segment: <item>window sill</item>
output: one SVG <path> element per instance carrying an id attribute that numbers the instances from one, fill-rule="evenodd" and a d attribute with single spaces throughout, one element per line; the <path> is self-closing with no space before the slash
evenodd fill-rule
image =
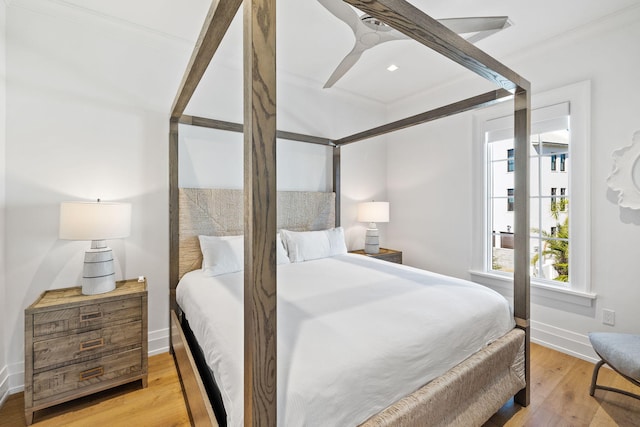
<path id="1" fill-rule="evenodd" d="M 592 307 L 597 295 L 593 293 L 579 291 L 563 288 L 553 286 L 531 280 L 531 284 L 530 293 L 532 298 L 545 298 L 586 307 Z M 511 277 L 474 270 L 470 270 L 471 280 L 489 287 L 507 296 L 513 297 L 513 280 Z"/>

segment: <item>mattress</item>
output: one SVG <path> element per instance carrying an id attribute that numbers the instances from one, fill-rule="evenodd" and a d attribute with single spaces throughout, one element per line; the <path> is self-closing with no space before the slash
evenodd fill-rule
<path id="1" fill-rule="evenodd" d="M 345 255 L 278 266 L 278 373 L 278 426 L 342 426 L 357 425 L 447 371 L 515 327 L 509 303 L 495 291 L 474 283 L 354 254 Z M 207 277 L 198 269 L 185 275 L 177 287 L 177 302 L 185 313 L 221 392 L 229 426 L 243 426 L 243 272 Z"/>

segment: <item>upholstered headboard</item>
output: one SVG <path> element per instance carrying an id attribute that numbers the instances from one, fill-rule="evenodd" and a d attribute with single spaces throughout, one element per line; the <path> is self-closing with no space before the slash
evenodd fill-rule
<path id="1" fill-rule="evenodd" d="M 179 279 L 187 272 L 201 267 L 202 259 L 198 237 L 200 235 L 243 235 L 243 190 L 180 188 L 179 193 Z M 335 193 L 324 192 L 279 191 L 277 203 L 277 228 L 298 231 L 304 231 L 328 229 L 335 226 Z"/>

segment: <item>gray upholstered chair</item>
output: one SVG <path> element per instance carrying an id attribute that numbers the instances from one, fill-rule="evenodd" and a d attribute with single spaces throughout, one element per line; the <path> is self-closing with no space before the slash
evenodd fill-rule
<path id="1" fill-rule="evenodd" d="M 640 400 L 640 396 L 626 391 L 605 386 L 597 385 L 597 379 L 599 370 L 604 363 L 608 364 L 614 370 L 623 377 L 640 388 L 640 335 L 616 333 L 590 333 L 589 338 L 595 351 L 601 359 L 595 366 L 589 395 L 593 396 L 596 389 L 600 389 L 620 393 Z"/>

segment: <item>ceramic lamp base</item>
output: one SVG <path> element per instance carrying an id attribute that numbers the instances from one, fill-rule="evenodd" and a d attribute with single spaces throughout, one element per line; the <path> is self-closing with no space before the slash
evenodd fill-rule
<path id="1" fill-rule="evenodd" d="M 112 248 L 106 247 L 94 248 L 90 249 L 85 252 L 82 285 L 82 294 L 87 295 L 94 295 L 109 292 L 115 290 L 115 275 Z"/>
<path id="2" fill-rule="evenodd" d="M 379 254 L 379 230 L 376 228 L 367 228 L 365 239 L 365 253 L 370 254 Z"/>

